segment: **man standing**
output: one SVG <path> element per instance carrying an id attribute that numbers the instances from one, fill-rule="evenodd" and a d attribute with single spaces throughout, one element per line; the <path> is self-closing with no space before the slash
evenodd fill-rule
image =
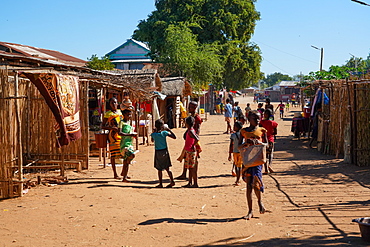
<path id="1" fill-rule="evenodd" d="M 231 125 L 232 111 L 232 105 L 230 104 L 230 100 L 228 97 L 226 100 L 225 111 L 224 115 L 226 123 L 227 123 L 227 128 L 226 132 L 223 133 L 225 134 L 230 134 L 232 131 Z"/>

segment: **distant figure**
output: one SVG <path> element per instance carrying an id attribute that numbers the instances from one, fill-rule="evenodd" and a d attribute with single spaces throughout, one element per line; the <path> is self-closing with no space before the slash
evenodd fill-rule
<path id="1" fill-rule="evenodd" d="M 265 128 L 267 131 L 267 136 L 268 144 L 266 152 L 267 161 L 264 165 L 265 170 L 264 174 L 272 173 L 273 171 L 272 167 L 272 163 L 274 147 L 275 137 L 277 133 L 277 129 L 278 123 L 272 120 L 270 120 L 271 114 L 272 116 L 271 111 L 270 109 L 266 109 L 264 113 L 264 118 L 260 122 L 260 126 Z"/>
<path id="2" fill-rule="evenodd" d="M 271 115 L 272 120 L 274 120 L 274 107 L 271 103 L 270 99 L 268 98 L 266 99 L 265 108 L 264 106 L 265 110 L 270 109 L 272 113 L 272 117 Z M 263 115 L 262 113 L 261 115 Z"/>
<path id="3" fill-rule="evenodd" d="M 243 114 L 242 110 L 239 105 L 239 102 L 235 102 L 234 105 L 233 109 L 234 115 L 234 123 L 239 120 L 239 119 Z"/>
<path id="4" fill-rule="evenodd" d="M 262 116 L 265 110 L 263 107 L 263 103 L 258 103 L 258 104 L 257 108 L 258 106 L 257 110 L 260 114 Z"/>
<path id="5" fill-rule="evenodd" d="M 158 188 L 163 188 L 162 178 L 163 176 L 163 170 L 166 170 L 168 175 L 170 179 L 170 183 L 165 187 L 172 188 L 175 184 L 172 173 L 169 168 L 172 166 L 170 156 L 168 150 L 166 138 L 167 136 L 171 138 L 176 139 L 175 134 L 168 128 L 164 128 L 164 123 L 162 119 L 155 120 L 155 129 L 151 135 L 152 141 L 154 141 L 155 149 L 154 163 L 154 167 L 158 170 L 159 185 L 155 186 Z"/>
<path id="6" fill-rule="evenodd" d="M 252 110 L 250 106 L 250 102 L 249 104 L 248 102 L 245 108 L 245 116 L 247 119 L 249 112 L 250 111 Z"/>
<path id="7" fill-rule="evenodd" d="M 275 110 L 276 113 L 277 109 L 279 109 L 280 113 L 280 118 L 281 120 L 284 116 L 284 113 L 285 105 L 281 100 L 280 103 Z"/>
<path id="8" fill-rule="evenodd" d="M 236 176 L 236 180 L 234 184 L 235 186 L 239 186 L 240 184 L 240 179 L 242 164 L 243 164 L 239 149 L 238 150 L 240 135 L 240 129 L 241 131 L 243 125 L 238 121 L 236 121 L 234 125 L 234 133 L 231 134 L 230 138 L 229 153 L 228 160 L 231 161 L 232 159 L 231 155 L 233 156 L 233 160 L 232 175 Z"/>
<path id="9" fill-rule="evenodd" d="M 232 131 L 231 123 L 232 113 L 232 105 L 230 103 L 230 99 L 226 99 L 225 111 L 224 115 L 226 123 L 227 123 L 227 127 L 226 132 L 223 133 L 225 134 L 230 134 Z"/>
<path id="10" fill-rule="evenodd" d="M 286 107 L 286 111 L 289 112 L 290 104 L 289 100 L 287 100 Z"/>

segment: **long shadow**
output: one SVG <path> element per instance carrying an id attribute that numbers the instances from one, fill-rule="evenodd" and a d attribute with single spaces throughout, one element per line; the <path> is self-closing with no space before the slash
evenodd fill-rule
<path id="1" fill-rule="evenodd" d="M 166 222 L 167 223 L 173 223 L 192 224 L 205 224 L 203 225 L 210 223 L 223 223 L 232 222 L 240 220 L 243 220 L 243 217 L 239 217 L 241 218 L 233 218 L 215 219 L 211 219 L 213 218 L 208 219 L 204 218 L 202 219 L 182 219 L 166 218 L 162 218 L 144 221 L 145 222 L 141 222 L 137 225 L 151 225 L 158 224 Z"/>
<path id="2" fill-rule="evenodd" d="M 253 241 L 253 237 L 255 233 L 244 238 L 237 237 L 221 239 L 210 243 L 199 245 L 192 244 L 186 245 L 181 245 L 181 247 L 212 247 L 216 246 L 220 247 L 243 246 L 275 246 L 279 247 L 294 246 L 350 246 L 368 246 L 368 243 L 362 241 L 360 237 L 343 237 L 340 235 L 335 234 L 323 236 L 313 236 L 305 239 L 292 237 L 282 238 L 274 238 L 266 240 L 257 241 Z M 359 235 L 359 233 L 351 233 L 351 235 Z"/>
<path id="3" fill-rule="evenodd" d="M 219 178 L 232 177 L 232 175 L 228 174 L 219 174 L 217 175 L 213 175 L 199 176 L 198 179 L 214 178 Z"/>
<path id="4" fill-rule="evenodd" d="M 146 186 L 133 184 L 131 181 L 131 183 L 113 184 L 107 184 L 109 183 L 103 184 L 99 184 L 92 186 L 86 187 L 90 189 L 97 188 L 109 187 L 126 188 L 145 189 L 182 189 L 191 190 L 195 189 L 197 190 L 215 188 L 230 187 L 234 185 L 230 184 L 222 184 L 202 186 L 199 186 L 199 188 L 184 188 L 180 186 L 175 186 L 171 188 L 157 188 L 154 186 Z"/>

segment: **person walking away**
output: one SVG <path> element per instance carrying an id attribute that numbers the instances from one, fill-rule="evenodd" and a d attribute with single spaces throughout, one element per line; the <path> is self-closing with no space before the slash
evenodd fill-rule
<path id="1" fill-rule="evenodd" d="M 252 110 L 250 106 L 250 102 L 249 104 L 248 102 L 245 108 L 245 116 L 247 119 L 249 111 L 251 111 Z"/>
<path id="2" fill-rule="evenodd" d="M 264 118 L 260 122 L 260 127 L 266 128 L 267 132 L 267 138 L 268 144 L 267 148 L 266 153 L 267 162 L 264 165 L 265 170 L 264 174 L 266 174 L 274 172 L 272 168 L 272 163 L 274 147 L 275 137 L 277 135 L 277 131 L 278 123 L 273 120 L 270 120 L 271 115 L 271 111 L 272 110 L 268 109 L 264 111 Z"/>
<path id="3" fill-rule="evenodd" d="M 186 185 L 182 187 L 191 188 L 198 188 L 198 178 L 197 174 L 198 166 L 198 160 L 197 153 L 195 148 L 195 144 L 199 141 L 199 138 L 195 131 L 193 127 L 194 125 L 194 119 L 191 115 L 190 117 L 186 118 L 187 132 L 186 130 L 185 147 L 184 145 L 185 152 L 184 165 L 186 169 L 189 169 L 189 180 L 187 185 Z"/>
<path id="4" fill-rule="evenodd" d="M 239 102 L 236 102 L 235 101 L 233 110 L 234 114 L 234 124 L 237 120 L 238 122 L 243 115 L 243 112 L 240 106 L 239 107 Z"/>
<path id="5" fill-rule="evenodd" d="M 168 150 L 166 138 L 167 136 L 173 139 L 176 139 L 176 135 L 168 128 L 164 129 L 164 123 L 162 119 L 155 120 L 155 129 L 151 135 L 152 141 L 154 141 L 155 150 L 154 163 L 154 167 L 158 170 L 159 185 L 155 186 L 158 188 L 163 188 L 162 177 L 163 179 L 163 170 L 167 170 L 166 171 L 170 179 L 170 183 L 165 187 L 172 188 L 175 184 L 172 173 L 169 168 L 172 166 L 170 156 Z"/>
<path id="6" fill-rule="evenodd" d="M 118 133 L 119 133 L 118 127 L 123 117 L 120 109 L 118 109 L 118 103 L 117 99 L 113 97 L 109 99 L 108 103 L 109 103 L 108 107 L 110 110 L 105 113 L 103 118 L 102 129 L 109 130 L 108 138 L 109 146 L 110 157 L 113 174 L 115 179 L 119 179 L 116 169 L 116 159 L 122 158 L 120 151 L 120 147 L 121 137 Z"/>
<path id="7" fill-rule="evenodd" d="M 202 120 L 200 116 L 196 111 L 198 104 L 196 101 L 191 101 L 189 104 L 188 110 L 191 117 L 192 116 L 194 119 L 194 125 L 193 127 L 195 131 L 199 138 L 201 123 L 202 125 Z M 187 169 L 185 168 L 185 164 L 184 163 L 183 171 L 181 175 L 175 178 L 181 180 L 185 180 L 188 178 L 186 177 Z M 199 140 L 195 145 L 196 150 L 197 154 L 197 157 L 200 158 L 200 152 L 202 152 L 202 151 Z M 176 159 L 181 162 L 185 157 L 185 149 L 183 149 L 181 155 Z M 184 135 L 184 141 L 186 137 L 186 132 Z"/>
<path id="8" fill-rule="evenodd" d="M 253 217 L 253 212 L 252 193 L 253 189 L 258 201 L 259 208 L 260 214 L 264 214 L 266 210 L 263 204 L 262 199 L 262 194 L 264 191 L 264 185 L 262 179 L 262 173 L 263 165 L 258 165 L 258 166 L 246 168 L 246 170 L 244 166 L 242 170 L 242 175 L 243 179 L 246 183 L 246 196 L 248 208 L 248 214 L 244 217 L 248 220 Z M 253 145 L 254 145 L 260 142 L 267 143 L 266 129 L 259 126 L 261 116 L 259 112 L 254 110 L 249 113 L 248 118 L 250 126 L 242 129 L 240 133 L 241 133 L 241 137 L 239 141 L 239 149 Z"/>
<path id="9" fill-rule="evenodd" d="M 280 103 L 275 110 L 276 113 L 277 109 L 279 109 L 280 113 L 280 118 L 281 120 L 284 116 L 284 113 L 285 105 L 281 100 Z"/>
<path id="10" fill-rule="evenodd" d="M 135 155 L 138 151 L 134 149 L 133 144 L 133 140 L 136 136 L 137 138 L 137 133 L 133 131 L 134 128 L 130 125 L 130 121 L 132 117 L 132 112 L 130 109 L 126 109 L 122 111 L 123 115 L 123 118 L 119 125 L 119 131 L 120 129 L 119 135 L 121 135 L 122 136 L 120 146 L 121 155 L 123 156 L 123 165 L 121 174 L 123 178 L 122 181 L 125 182 L 130 182 L 127 178 L 130 163 L 134 159 Z"/>
<path id="11" fill-rule="evenodd" d="M 225 111 L 224 115 L 227 126 L 226 132 L 223 133 L 226 134 L 230 134 L 232 131 L 231 125 L 232 111 L 232 105 L 230 103 L 230 99 L 226 99 Z"/>
<path id="12" fill-rule="evenodd" d="M 240 130 L 242 129 L 242 125 L 243 124 L 238 121 L 236 121 L 234 125 L 234 133 L 231 134 L 230 138 L 229 153 L 228 160 L 231 161 L 233 155 L 233 161 L 232 174 L 234 177 L 234 173 L 235 174 L 236 180 L 234 184 L 235 186 L 239 186 L 240 184 L 240 180 L 242 164 L 242 161 L 240 152 L 238 148 L 239 144 L 240 134 Z M 235 173 L 234 172 L 235 169 Z"/>
<path id="13" fill-rule="evenodd" d="M 271 103 L 271 101 L 268 97 L 266 100 L 265 107 L 264 106 L 265 110 L 267 109 L 271 109 L 272 114 L 271 118 L 272 116 L 272 120 L 274 120 L 274 107 Z M 261 113 L 261 116 L 263 116 L 263 113 Z"/>
<path id="14" fill-rule="evenodd" d="M 265 110 L 263 107 L 263 103 L 258 103 L 258 104 L 257 108 L 258 106 L 257 110 L 260 114 L 262 116 Z"/>
<path id="15" fill-rule="evenodd" d="M 290 104 L 289 100 L 288 98 L 286 105 L 286 111 L 289 112 Z"/>

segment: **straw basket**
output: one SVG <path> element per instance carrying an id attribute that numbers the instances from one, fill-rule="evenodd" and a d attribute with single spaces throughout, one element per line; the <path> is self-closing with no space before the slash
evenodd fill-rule
<path id="1" fill-rule="evenodd" d="M 108 136 L 108 134 L 104 133 L 95 133 L 95 137 L 96 147 L 99 148 L 106 148 L 107 144 Z"/>

